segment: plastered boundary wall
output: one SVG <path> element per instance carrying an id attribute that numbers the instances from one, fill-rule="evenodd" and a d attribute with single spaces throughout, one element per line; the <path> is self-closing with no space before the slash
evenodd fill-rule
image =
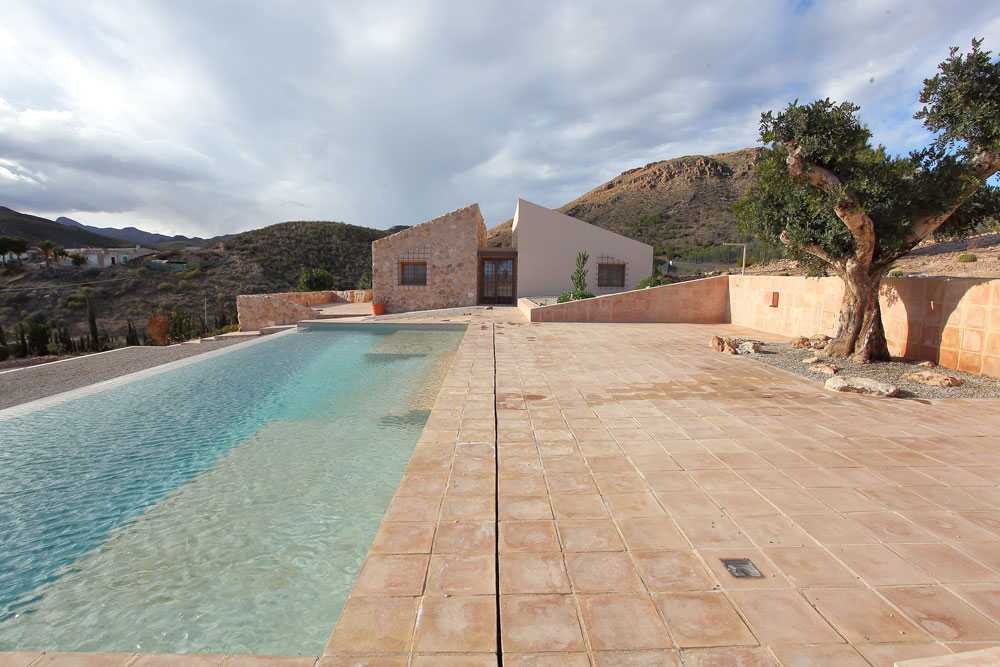
<path id="1" fill-rule="evenodd" d="M 844 286 L 838 277 L 812 278 L 788 276 L 721 276 L 530 309 L 531 322 L 656 322 L 729 323 L 785 336 L 833 335 Z M 916 277 L 884 280 L 881 296 L 883 320 L 891 354 L 910 359 L 935 361 L 943 367 L 1000 377 L 1000 280 L 970 278 Z"/>

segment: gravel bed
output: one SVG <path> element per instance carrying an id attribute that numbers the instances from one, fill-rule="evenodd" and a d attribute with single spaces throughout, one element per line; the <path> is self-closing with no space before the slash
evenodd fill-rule
<path id="1" fill-rule="evenodd" d="M 912 362 L 899 360 L 866 364 L 841 359 L 833 360 L 823 358 L 816 350 L 794 348 L 785 343 L 764 343 L 761 354 L 749 355 L 755 360 L 778 367 L 822 384 L 832 376 L 810 371 L 808 364 L 803 363 L 804 359 L 818 355 L 821 361 L 829 361 L 840 368 L 836 375 L 843 377 L 849 376 L 864 377 L 892 384 L 899 388 L 903 398 L 940 399 L 950 398 L 981 399 L 1000 398 L 1000 379 L 943 368 L 923 368 Z M 962 386 L 946 388 L 925 385 L 901 379 L 903 375 L 920 370 L 931 370 L 960 378 L 965 381 Z"/>
<path id="2" fill-rule="evenodd" d="M 6 408 L 118 377 L 239 343 L 248 339 L 235 337 L 229 340 L 208 341 L 197 344 L 182 344 L 162 347 L 140 346 L 117 349 L 106 353 L 81 356 L 46 365 L 31 366 L 0 374 L 0 409 Z"/>

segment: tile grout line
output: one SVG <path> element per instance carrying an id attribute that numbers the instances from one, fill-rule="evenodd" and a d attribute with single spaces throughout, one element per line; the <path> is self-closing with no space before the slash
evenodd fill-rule
<path id="1" fill-rule="evenodd" d="M 497 382 L 496 325 L 494 321 L 491 325 L 492 356 L 493 366 L 493 406 L 494 428 L 494 547 L 495 593 L 496 605 L 496 651 L 498 667 L 503 667 L 501 604 L 500 575 L 500 523 L 499 492 L 500 474 L 499 430 Z"/>

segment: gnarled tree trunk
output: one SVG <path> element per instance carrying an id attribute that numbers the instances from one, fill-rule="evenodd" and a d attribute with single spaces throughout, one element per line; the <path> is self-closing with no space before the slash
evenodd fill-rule
<path id="1" fill-rule="evenodd" d="M 865 267 L 851 260 L 842 276 L 845 288 L 835 336 L 827 346 L 826 351 L 829 356 L 852 359 L 866 363 L 873 361 L 885 361 L 890 359 L 881 316 L 879 300 L 879 292 L 882 279 L 885 274 L 885 269 L 878 267 Z"/>

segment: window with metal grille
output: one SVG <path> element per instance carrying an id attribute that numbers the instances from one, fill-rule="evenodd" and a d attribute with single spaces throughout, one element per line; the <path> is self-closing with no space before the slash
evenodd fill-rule
<path id="1" fill-rule="evenodd" d="M 399 285 L 424 286 L 427 284 L 427 265 L 426 261 L 420 260 L 401 260 L 399 272 Z"/>
<path id="2" fill-rule="evenodd" d="M 625 287 L 625 273 L 626 265 L 623 263 L 598 263 L 598 287 Z"/>

